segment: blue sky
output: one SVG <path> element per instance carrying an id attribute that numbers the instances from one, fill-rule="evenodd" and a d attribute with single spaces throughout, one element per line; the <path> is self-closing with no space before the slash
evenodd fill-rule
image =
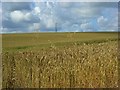
<path id="1" fill-rule="evenodd" d="M 90 32 L 109 31 L 118 31 L 118 3 L 116 2 L 37 2 L 34 0 L 31 1 L 33 2 L 2 2 L 2 5 L 0 4 L 2 7 L 0 10 L 0 14 L 2 14 L 1 21 L 2 21 L 2 25 L 0 22 L 2 33 L 15 33 L 30 32 L 34 32 L 34 30 L 38 30 L 41 32 L 54 32 L 55 30 L 55 23 L 57 23 L 57 28 L 58 32 Z"/>

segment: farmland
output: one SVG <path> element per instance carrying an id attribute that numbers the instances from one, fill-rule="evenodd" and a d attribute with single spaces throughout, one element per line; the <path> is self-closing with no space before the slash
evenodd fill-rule
<path id="1" fill-rule="evenodd" d="M 59 88 L 105 88 L 103 87 L 113 88 L 118 87 L 118 62 L 117 58 L 118 52 L 118 40 L 117 42 L 118 34 L 116 33 L 31 33 L 27 34 L 4 34 L 2 37 L 2 44 L 3 48 L 2 57 L 2 63 L 3 67 L 2 71 L 3 77 L 2 87 L 5 88 Z"/>

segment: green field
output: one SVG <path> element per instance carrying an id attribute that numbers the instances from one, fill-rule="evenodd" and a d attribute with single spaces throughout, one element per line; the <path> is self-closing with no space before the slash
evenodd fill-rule
<path id="1" fill-rule="evenodd" d="M 117 57 L 118 53 L 118 33 L 109 32 L 105 33 L 106 32 L 102 33 L 40 33 L 18 34 L 3 34 L 2 37 L 2 44 L 3 48 L 2 57 L 2 63 L 3 67 L 2 72 L 3 76 L 2 85 L 3 88 L 114 88 L 118 87 L 118 61 Z"/>
<path id="2" fill-rule="evenodd" d="M 77 43 L 87 42 L 102 41 L 106 41 L 108 39 L 117 39 L 118 37 L 118 33 L 108 33 L 110 32 L 102 33 L 94 33 L 90 32 L 92 33 L 37 33 L 21 34 L 6 34 L 2 35 L 2 41 L 3 51 L 6 50 L 19 50 L 23 49 L 24 50 L 29 49 L 33 50 L 34 47 L 34 49 L 37 48 L 35 49 L 47 48 L 51 46 L 51 44 L 57 46 L 64 46 L 69 45 L 69 46 L 74 43 L 76 42 Z"/>

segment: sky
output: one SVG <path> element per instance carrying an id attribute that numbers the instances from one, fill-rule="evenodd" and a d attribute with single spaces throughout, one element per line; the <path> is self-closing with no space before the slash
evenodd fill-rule
<path id="1" fill-rule="evenodd" d="M 2 4 L 0 2 L 0 22 L 1 30 L 0 32 L 3 33 L 22 33 L 38 31 L 41 32 L 53 32 L 57 31 L 55 29 L 56 26 L 58 32 L 98 32 L 103 31 L 107 32 L 114 31 L 118 31 L 118 2 L 74 2 L 55 2 L 54 0 L 50 1 L 51 0 L 48 1 L 40 2 L 37 0 L 31 0 L 31 2 L 9 2 L 5 0 Z"/>

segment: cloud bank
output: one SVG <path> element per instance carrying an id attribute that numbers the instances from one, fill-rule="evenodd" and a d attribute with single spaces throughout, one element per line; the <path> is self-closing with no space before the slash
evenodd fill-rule
<path id="1" fill-rule="evenodd" d="M 89 32 L 108 31 L 118 31 L 118 3 L 116 2 L 35 2 L 31 1 L 33 2 L 2 2 L 2 10 L 0 10 L 0 12 L 2 15 L 2 24 L 1 29 L 2 27 L 2 33 L 6 33 L 23 32 L 34 32 L 35 29 L 37 29 L 41 32 L 55 32 L 55 31 L 56 26 L 59 33 L 60 32 Z M 57 22 L 57 26 L 56 25 Z"/>

